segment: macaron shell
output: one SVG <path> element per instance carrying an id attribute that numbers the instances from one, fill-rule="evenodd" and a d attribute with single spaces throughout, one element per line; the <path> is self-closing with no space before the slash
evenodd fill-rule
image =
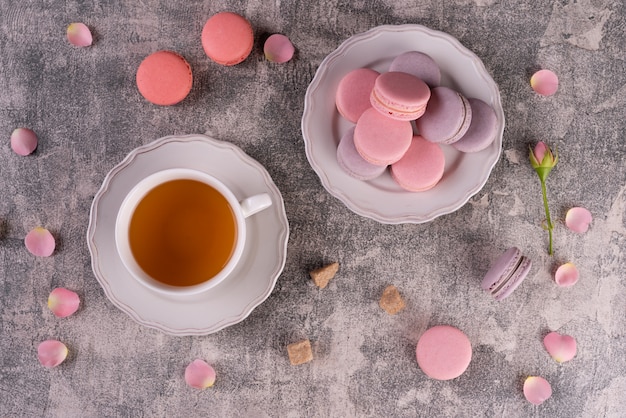
<path id="1" fill-rule="evenodd" d="M 219 64 L 229 66 L 235 65 L 245 60 L 249 55 L 252 50 L 254 37 L 252 27 L 249 21 L 245 18 L 235 13 L 229 12 L 220 12 L 208 19 L 203 28 L 201 39 L 204 50 L 208 57 Z"/>
<path id="2" fill-rule="evenodd" d="M 355 146 L 358 152 L 364 159 L 372 164 L 379 165 L 388 165 L 396 162 L 403 156 L 410 146 L 413 135 L 412 127 L 410 121 L 401 121 L 392 119 L 385 116 L 374 109 L 370 108 L 364 112 L 357 122 L 354 134 L 354 140 Z"/>
<path id="3" fill-rule="evenodd" d="M 340 142 L 337 149 L 337 160 L 340 167 L 351 176 L 360 180 L 371 180 L 383 174 L 386 170 L 387 166 L 374 165 L 363 159 L 356 149 L 353 136 L 355 128 L 353 126 L 345 133 Z"/>
<path id="4" fill-rule="evenodd" d="M 441 380 L 449 380 L 458 377 L 465 372 L 471 361 L 472 355 L 472 350 L 469 338 L 461 331 L 454 327 L 446 325 L 440 325 L 428 329 L 420 338 L 416 347 L 416 358 L 419 366 L 426 375 L 434 379 Z"/>
<path id="5" fill-rule="evenodd" d="M 432 188 L 439 182 L 443 175 L 445 166 L 445 157 L 440 145 L 428 141 L 418 135 L 413 137 L 410 147 L 401 159 L 395 163 L 391 165 L 391 174 L 395 181 L 403 188 L 409 191 L 418 192 L 428 190 Z"/>
<path id="6" fill-rule="evenodd" d="M 459 140 L 467 131 L 471 123 L 472 115 L 472 110 L 468 100 L 461 94 L 447 87 L 440 86 L 432 89 L 431 96 L 423 116 L 416 120 L 416 126 L 420 135 L 431 142 L 451 144 Z"/>
<path id="7" fill-rule="evenodd" d="M 463 137 L 451 145 L 457 150 L 463 152 L 478 152 L 488 147 L 495 139 L 497 131 L 497 118 L 494 109 L 482 100 L 471 97 L 468 101 L 471 107 L 472 113 L 471 125 Z"/>
<path id="8" fill-rule="evenodd" d="M 343 77 L 339 83 L 336 94 L 336 105 L 337 109 L 342 116 L 352 123 L 356 123 L 363 112 L 371 107 L 370 96 L 376 80 L 380 73 L 374 70 L 367 68 L 360 68 L 349 72 Z"/>
<path id="9" fill-rule="evenodd" d="M 396 72 L 403 72 L 414 75 L 419 78 L 432 88 L 440 85 L 441 77 L 440 69 L 436 62 L 427 54 L 417 51 L 408 51 L 396 57 L 390 64 L 389 71 Z"/>
<path id="10" fill-rule="evenodd" d="M 431 91 L 427 84 L 418 78 L 410 74 L 401 72 L 388 72 L 382 74 L 377 78 L 370 97 L 370 101 L 373 108 L 377 109 L 380 113 L 390 118 L 405 121 L 415 120 L 423 115 L 431 95 Z"/>
<path id="11" fill-rule="evenodd" d="M 168 105 L 173 105 L 183 100 L 189 93 L 192 87 L 193 79 L 191 68 L 187 61 L 180 55 L 172 51 L 163 50 L 154 53 L 145 58 L 141 63 L 138 68 L 136 76 L 136 82 L 139 91 L 145 99 L 154 104 L 167 106 Z"/>

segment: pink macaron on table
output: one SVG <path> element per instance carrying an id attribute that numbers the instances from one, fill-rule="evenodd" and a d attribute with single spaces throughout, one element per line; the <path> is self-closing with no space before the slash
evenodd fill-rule
<path id="1" fill-rule="evenodd" d="M 456 211 L 483 187 L 500 156 L 505 121 L 498 87 L 479 57 L 450 35 L 415 24 L 380 26 L 347 39 L 323 60 L 307 90 L 302 121 L 302 130 L 307 158 L 326 190 L 354 212 L 382 223 L 396 224 L 429 222 L 439 216 Z M 359 69 L 367 69 L 383 74 L 390 72 L 392 63 L 399 57 L 423 57 L 421 53 L 433 59 L 441 71 L 432 83 L 458 92 L 466 98 L 473 98 L 489 106 L 495 115 L 495 139 L 487 146 L 476 152 L 465 152 L 445 143 L 438 144 L 443 152 L 445 161 L 443 174 L 435 186 L 422 191 L 412 191 L 394 181 L 391 168 L 376 178 L 364 181 L 351 175 L 337 161 L 338 146 L 347 131 L 355 127 L 355 122 L 347 119 L 337 110 L 336 99 L 340 83 L 345 76 Z M 480 146 L 467 142 L 469 147 L 477 150 Z M 355 139 L 357 149 L 362 144 Z M 477 125 L 474 130 L 481 133 Z M 419 54 L 406 54 L 413 51 Z"/>

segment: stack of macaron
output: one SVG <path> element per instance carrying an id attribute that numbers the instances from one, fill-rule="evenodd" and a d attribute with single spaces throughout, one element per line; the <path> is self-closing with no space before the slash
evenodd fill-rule
<path id="1" fill-rule="evenodd" d="M 460 152 L 477 152 L 486 148 L 494 141 L 497 131 L 497 120 L 495 112 L 487 103 L 475 98 L 468 99 L 458 92 L 448 87 L 440 86 L 441 76 L 440 68 L 429 55 L 417 51 L 409 51 L 394 58 L 387 73 L 380 73 L 370 68 L 360 68 L 349 72 L 339 82 L 335 98 L 336 107 L 341 116 L 356 126 L 344 134 L 337 149 L 338 164 L 350 175 L 361 180 L 371 180 L 381 175 L 389 167 L 393 179 L 405 190 L 417 192 L 432 189 L 444 175 L 445 159 L 441 144 L 451 145 Z M 418 134 L 414 133 L 413 121 Z"/>

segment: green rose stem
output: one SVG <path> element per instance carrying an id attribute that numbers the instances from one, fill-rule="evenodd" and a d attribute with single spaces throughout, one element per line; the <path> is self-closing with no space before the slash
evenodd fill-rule
<path id="1" fill-rule="evenodd" d="M 551 221 L 550 213 L 547 198 L 547 190 L 545 181 L 542 178 L 541 183 L 542 191 L 544 208 L 546 214 L 547 228 L 549 235 L 549 244 L 548 251 L 549 255 L 553 255 L 553 225 Z"/>
<path id="2" fill-rule="evenodd" d="M 554 227 L 551 219 L 547 197 L 547 193 L 546 180 L 548 175 L 552 169 L 558 162 L 558 154 L 553 154 L 549 147 L 544 142 L 538 142 L 533 151 L 531 147 L 529 158 L 532 166 L 538 175 L 541 183 L 544 208 L 546 216 L 546 225 L 544 228 L 548 230 L 549 236 L 549 241 L 548 254 L 553 256 L 553 229 Z"/>

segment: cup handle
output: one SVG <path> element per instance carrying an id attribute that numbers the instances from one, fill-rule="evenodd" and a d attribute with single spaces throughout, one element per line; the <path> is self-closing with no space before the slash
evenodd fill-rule
<path id="1" fill-rule="evenodd" d="M 272 202 L 271 197 L 266 193 L 262 193 L 247 198 L 241 201 L 240 204 L 244 219 L 259 212 L 271 206 Z"/>

